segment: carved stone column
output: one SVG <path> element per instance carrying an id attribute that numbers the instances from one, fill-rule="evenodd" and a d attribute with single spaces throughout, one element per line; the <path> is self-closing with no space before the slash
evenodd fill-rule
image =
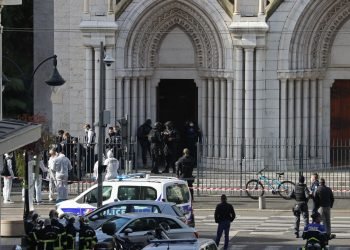
<path id="1" fill-rule="evenodd" d="M 294 158 L 294 154 L 295 144 L 294 140 L 295 134 L 295 128 L 294 105 L 295 102 L 294 97 L 294 84 L 295 80 L 290 79 L 289 81 L 288 79 L 288 139 L 287 143 L 288 149 L 288 158 Z"/>
<path id="2" fill-rule="evenodd" d="M 130 118 L 130 79 L 129 77 L 125 77 L 124 82 L 124 118 L 127 114 L 129 120 Z"/>
<path id="3" fill-rule="evenodd" d="M 116 112 L 116 91 L 115 72 L 114 67 L 110 66 L 109 67 L 105 67 L 105 73 L 106 71 L 105 78 L 105 83 L 106 81 L 105 90 L 106 110 L 109 110 L 111 115 L 111 122 L 115 122 Z M 107 48 L 106 54 L 112 55 L 113 51 L 111 48 Z"/>
<path id="4" fill-rule="evenodd" d="M 208 156 L 211 157 L 212 157 L 213 153 L 213 146 L 214 142 L 213 138 L 214 134 L 213 128 L 214 118 L 213 114 L 214 102 L 213 95 L 214 87 L 214 83 L 213 79 L 208 79 L 208 120 L 207 122 L 208 126 L 207 130 L 208 128 Z"/>
<path id="5" fill-rule="evenodd" d="M 220 107 L 220 142 L 219 144 L 221 145 L 220 152 L 220 157 L 225 158 L 226 158 L 226 148 L 227 138 L 228 136 L 226 128 L 227 128 L 227 84 L 226 79 L 220 79 L 220 102 L 221 100 Z"/>
<path id="6" fill-rule="evenodd" d="M 150 77 L 146 77 L 145 79 L 146 89 L 146 116 L 147 120 L 149 118 L 153 120 L 152 121 L 153 123 L 156 122 L 154 119 L 152 119 L 151 106 L 151 82 Z M 154 111 L 153 113 L 155 113 Z"/>
<path id="7" fill-rule="evenodd" d="M 233 98 L 233 79 L 228 79 L 227 82 L 227 141 L 226 139 L 227 147 L 227 157 L 230 158 L 233 156 L 232 146 L 233 144 Z"/>
<path id="8" fill-rule="evenodd" d="M 118 76 L 116 84 L 117 92 L 117 109 L 116 117 L 117 119 L 121 119 L 123 116 L 123 78 Z"/>
<path id="9" fill-rule="evenodd" d="M 280 127 L 281 133 L 280 144 L 281 150 L 280 148 L 281 159 L 285 159 L 287 154 L 286 155 L 287 145 L 287 135 L 288 137 L 287 130 L 288 125 L 287 127 L 288 122 L 287 121 L 288 107 L 287 103 L 288 99 L 287 93 L 287 79 L 282 79 L 280 80 L 281 98 L 281 105 L 280 116 L 281 114 L 280 121 Z"/>
<path id="10" fill-rule="evenodd" d="M 208 123 L 208 86 L 207 79 L 202 79 L 202 103 L 202 107 L 201 120 L 202 118 L 201 125 L 202 132 L 203 140 L 202 138 L 203 144 L 204 145 L 206 145 L 208 141 L 208 131 L 207 127 Z M 206 152 L 206 148 L 203 147 L 203 154 L 206 155 L 207 151 Z"/>
<path id="11" fill-rule="evenodd" d="M 214 81 L 214 112 L 213 116 L 214 122 L 214 155 L 217 159 L 219 157 L 219 153 L 220 149 L 219 150 L 220 142 L 219 143 L 220 135 L 220 125 L 219 127 L 220 121 L 220 80 L 217 78 L 215 78 Z"/>
<path id="12" fill-rule="evenodd" d="M 144 77 L 140 77 L 139 80 L 139 95 L 138 99 L 139 109 L 138 111 L 139 115 L 138 119 L 139 121 L 139 125 L 140 125 L 146 121 L 145 112 L 146 105 L 145 100 L 145 79 Z"/>
<path id="13" fill-rule="evenodd" d="M 94 112 L 93 101 L 94 103 L 93 96 L 93 78 L 92 80 L 93 72 L 92 68 L 93 58 L 93 49 L 90 47 L 86 47 L 85 50 L 85 110 L 86 116 L 85 121 L 91 125 L 93 124 L 93 116 Z"/>
<path id="14" fill-rule="evenodd" d="M 312 79 L 310 83 L 310 155 L 311 157 L 315 157 L 317 152 L 316 149 L 317 125 L 316 127 L 317 121 L 317 115 L 316 117 L 317 111 L 317 84 L 316 79 Z"/>
<path id="15" fill-rule="evenodd" d="M 135 139 L 137 128 L 140 124 L 139 125 L 138 117 L 137 112 L 138 114 L 138 95 L 137 97 L 138 91 L 138 79 L 137 77 L 133 77 L 132 79 L 131 86 L 132 96 L 131 101 L 132 105 L 131 118 L 131 136 Z"/>
<path id="16" fill-rule="evenodd" d="M 255 120 L 254 113 L 255 115 L 254 98 L 254 67 L 253 69 L 254 61 L 254 48 L 244 48 L 245 54 L 245 100 L 244 119 L 245 129 L 244 136 L 246 143 L 245 157 L 252 160 L 254 153 L 254 124 Z"/>
<path id="17" fill-rule="evenodd" d="M 100 79 L 101 75 L 100 68 L 100 49 L 99 47 L 97 48 L 98 47 L 94 48 L 95 54 L 95 75 L 94 83 L 95 81 L 95 110 L 94 123 L 98 122 L 99 116 L 100 105 L 99 104 L 100 86 Z M 101 63 L 103 63 L 102 61 Z M 96 137 L 98 137 L 97 135 Z"/>
<path id="18" fill-rule="evenodd" d="M 310 119 L 309 114 L 310 102 L 309 83 L 309 79 L 304 79 L 303 82 L 303 91 L 302 89 L 303 95 L 303 115 L 302 124 L 303 128 L 302 135 L 302 142 L 304 151 L 303 155 L 304 157 L 308 157 L 309 155 L 309 143 L 310 145 L 309 136 L 309 123 Z"/>
<path id="19" fill-rule="evenodd" d="M 240 158 L 242 154 L 241 150 L 242 150 L 241 146 L 243 138 L 243 102 L 244 98 L 243 85 L 243 62 L 244 64 L 243 57 L 243 49 L 240 47 L 235 47 L 235 65 L 236 69 L 235 72 L 234 95 L 234 122 L 233 143 L 237 147 L 233 148 L 234 154 L 234 158 Z"/>

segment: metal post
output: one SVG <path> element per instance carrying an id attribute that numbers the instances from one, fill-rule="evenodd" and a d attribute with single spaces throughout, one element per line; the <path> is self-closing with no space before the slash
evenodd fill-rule
<path id="1" fill-rule="evenodd" d="M 25 160 L 24 158 L 25 163 L 24 170 L 24 191 L 25 191 L 24 195 L 25 200 L 24 213 L 23 217 L 24 221 L 26 221 L 28 217 L 30 209 L 29 206 L 29 180 L 28 157 L 28 153 L 29 152 L 25 151 L 24 156 Z"/>
<path id="2" fill-rule="evenodd" d="M 301 144 L 299 144 L 299 176 L 303 175 L 303 145 Z"/>
<path id="3" fill-rule="evenodd" d="M 103 183 L 102 177 L 103 167 L 103 152 L 104 134 L 105 136 L 103 120 L 104 106 L 104 73 L 104 66 L 105 68 L 103 61 L 104 57 L 104 53 L 103 42 L 101 42 L 100 45 L 100 82 L 99 103 L 99 108 L 100 106 L 99 115 L 99 119 L 98 124 L 99 128 L 98 145 L 98 178 L 97 199 L 97 207 L 101 207 L 102 205 L 103 199 L 102 195 Z"/>

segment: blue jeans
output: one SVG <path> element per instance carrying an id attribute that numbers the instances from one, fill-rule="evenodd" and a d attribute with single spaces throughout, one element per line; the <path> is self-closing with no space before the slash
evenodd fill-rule
<path id="1" fill-rule="evenodd" d="M 216 240 L 215 241 L 218 247 L 223 231 L 224 233 L 224 250 L 227 250 L 228 248 L 229 238 L 229 234 L 230 226 L 231 222 L 228 220 L 223 220 L 225 221 L 220 221 L 218 224 Z"/>

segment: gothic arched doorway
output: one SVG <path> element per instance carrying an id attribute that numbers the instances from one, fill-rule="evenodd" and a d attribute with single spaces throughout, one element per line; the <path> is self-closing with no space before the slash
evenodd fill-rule
<path id="1" fill-rule="evenodd" d="M 333 85 L 331 89 L 331 160 L 333 165 L 343 165 L 349 162 L 350 158 L 350 142 L 349 144 L 350 136 L 350 80 L 336 80 Z"/>

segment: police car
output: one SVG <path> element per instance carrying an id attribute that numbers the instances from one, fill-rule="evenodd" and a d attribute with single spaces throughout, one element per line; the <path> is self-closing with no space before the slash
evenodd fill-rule
<path id="1" fill-rule="evenodd" d="M 103 196 L 103 205 L 111 203 L 111 202 L 129 200 L 147 200 L 173 202 L 176 204 L 185 215 L 187 220 L 187 224 L 194 227 L 195 223 L 194 218 L 191 195 L 186 181 L 174 177 L 143 175 L 136 175 L 123 178 L 119 178 L 103 182 L 102 192 Z M 56 208 L 59 214 L 68 213 L 79 215 L 85 215 L 96 209 L 97 205 L 97 183 L 73 199 L 67 200 L 56 204 Z"/>
<path id="2" fill-rule="evenodd" d="M 154 240 L 150 240 L 150 244 L 143 248 L 143 250 L 169 250 L 167 249 L 176 250 L 216 250 L 218 249 L 216 243 L 211 239 L 200 238 L 196 239 L 176 239 Z"/>

